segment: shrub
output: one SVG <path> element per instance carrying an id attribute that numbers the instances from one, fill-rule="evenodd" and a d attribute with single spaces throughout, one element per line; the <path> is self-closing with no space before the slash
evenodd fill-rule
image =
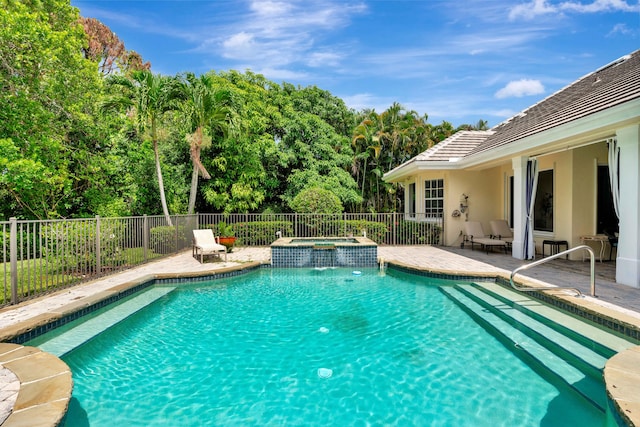
<path id="1" fill-rule="evenodd" d="M 181 225 L 176 226 L 159 226 L 150 229 L 150 241 L 149 243 L 152 250 L 157 253 L 164 254 L 175 252 L 188 246 L 189 242 L 185 234 L 185 227 Z"/>
<path id="2" fill-rule="evenodd" d="M 290 221 L 278 220 L 276 221 L 263 221 L 241 222 L 227 225 L 232 228 L 234 233 L 237 238 L 236 245 L 243 246 L 255 246 L 268 245 L 276 239 L 276 232 L 281 231 L 283 236 L 293 236 L 293 226 Z M 216 225 L 209 224 L 206 227 L 213 229 L 216 234 Z"/>
<path id="3" fill-rule="evenodd" d="M 320 213 L 324 214 L 343 213 L 343 206 L 339 198 L 331 191 L 318 187 L 314 187 L 303 190 L 295 196 L 290 205 L 294 212 L 299 213 Z"/>
<path id="4" fill-rule="evenodd" d="M 44 243 L 43 254 L 56 270 L 62 269 L 66 271 L 78 270 L 83 271 L 92 271 L 96 268 L 97 240 L 97 225 L 95 221 L 90 221 L 55 222 L 45 225 L 40 230 L 41 238 Z M 102 265 L 112 265 L 122 262 L 119 254 L 122 250 L 122 244 L 123 232 L 115 228 L 115 225 L 108 222 L 102 222 L 100 228 L 100 260 Z"/>
<path id="5" fill-rule="evenodd" d="M 18 259 L 30 259 L 39 258 L 41 255 L 42 245 L 38 235 L 36 233 L 19 229 L 17 239 L 17 255 Z M 0 250 L 4 250 L 6 248 L 5 256 L 8 261 L 10 258 L 10 231 L 0 232 Z"/>
<path id="6" fill-rule="evenodd" d="M 377 243 L 385 243 L 385 237 L 389 230 L 387 224 L 380 222 L 364 220 L 331 220 L 329 221 L 324 221 L 319 228 L 319 235 L 328 236 L 346 236 L 350 235 L 357 236 L 362 236 L 365 230 L 367 234 L 367 237 Z"/>
<path id="7" fill-rule="evenodd" d="M 435 245 L 440 244 L 442 228 L 437 224 L 427 222 L 405 221 L 401 221 L 398 228 L 398 244 L 430 244 Z"/>

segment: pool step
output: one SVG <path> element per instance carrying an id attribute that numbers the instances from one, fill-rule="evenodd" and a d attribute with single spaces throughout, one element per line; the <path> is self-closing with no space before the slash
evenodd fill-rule
<path id="1" fill-rule="evenodd" d="M 608 358 L 617 353 L 637 345 L 637 344 L 595 325 L 588 323 L 584 320 L 563 312 L 524 294 L 494 283 L 473 284 L 473 286 L 484 291 L 517 309 L 524 312 L 537 319 L 548 320 L 552 321 L 554 327 L 565 335 L 571 336 L 600 354 Z"/>
<path id="2" fill-rule="evenodd" d="M 583 354 L 574 357 L 569 355 L 569 350 L 563 351 L 561 356 L 537 340 L 543 332 L 531 334 L 531 330 L 537 327 L 524 319 L 520 319 L 530 324 L 526 326 L 522 323 L 513 319 L 507 319 L 499 314 L 501 310 L 474 298 L 465 292 L 474 287 L 470 285 L 459 285 L 455 287 L 443 287 L 439 289 L 492 332 L 508 346 L 512 346 L 514 352 L 525 359 L 532 361 L 534 367 L 541 369 L 552 376 L 557 380 L 562 381 L 601 410 L 605 411 L 607 402 L 601 376 L 594 376 L 592 372 L 598 372 L 593 367 L 585 369 L 585 362 L 578 362 L 583 358 L 593 358 L 594 363 L 598 363 L 592 354 L 588 357 Z"/>
<path id="3" fill-rule="evenodd" d="M 81 323 L 62 334 L 36 345 L 42 350 L 60 357 L 86 342 L 95 336 L 121 321 L 148 305 L 159 299 L 175 289 L 174 287 L 151 287 L 123 303 L 112 306 L 109 310 Z"/>
<path id="4" fill-rule="evenodd" d="M 491 309 L 501 318 L 512 324 L 515 322 L 521 330 L 563 359 L 575 357 L 574 364 L 586 373 L 593 377 L 600 378 L 607 359 L 612 356 L 614 352 L 606 352 L 606 349 L 593 342 L 583 339 L 577 334 L 570 334 L 563 329 L 558 330 L 556 324 L 525 310 L 526 305 L 521 306 L 513 301 L 507 302 L 489 293 L 487 289 L 478 288 L 472 285 L 459 285 L 455 287 L 481 305 Z M 532 300 L 520 300 L 524 303 L 536 303 Z"/>

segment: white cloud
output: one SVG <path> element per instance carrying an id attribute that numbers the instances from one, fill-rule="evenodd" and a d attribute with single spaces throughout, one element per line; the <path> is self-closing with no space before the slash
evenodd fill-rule
<path id="1" fill-rule="evenodd" d="M 381 98 L 375 95 L 368 93 L 360 93 L 358 94 L 338 96 L 343 100 L 348 107 L 357 111 L 364 109 L 374 109 L 378 114 L 384 111 L 392 104 L 393 100 L 385 97 Z"/>
<path id="2" fill-rule="evenodd" d="M 618 34 L 626 35 L 633 34 L 633 30 L 629 29 L 626 25 L 627 24 L 620 23 L 615 25 L 614 26 L 611 31 L 607 34 L 607 38 L 615 35 Z"/>
<path id="3" fill-rule="evenodd" d="M 314 66 L 338 66 L 342 55 L 338 52 L 329 52 L 322 44 L 322 40 L 331 36 L 334 31 L 347 27 L 353 16 L 366 12 L 366 7 L 361 4 L 322 0 L 310 2 L 302 1 L 263 1 L 255 0 L 248 3 L 248 9 L 238 8 L 229 24 L 211 31 L 219 37 L 217 45 L 203 39 L 198 50 L 205 51 L 212 51 L 213 46 L 220 50 L 216 53 L 224 57 L 255 64 L 252 68 L 262 67 L 282 70 L 294 64 Z"/>
<path id="4" fill-rule="evenodd" d="M 254 36 L 245 32 L 241 32 L 232 35 L 222 42 L 223 48 L 224 46 L 225 57 L 234 58 L 240 58 L 245 57 L 251 53 L 255 49 L 256 45 L 254 41 Z"/>
<path id="5" fill-rule="evenodd" d="M 546 0 L 533 0 L 532 2 L 520 4 L 512 8 L 509 13 L 509 19 L 514 20 L 520 18 L 527 20 L 529 20 L 541 15 L 551 14 L 556 12 L 556 8 L 553 6 L 548 4 Z"/>
<path id="6" fill-rule="evenodd" d="M 514 20 L 519 19 L 530 20 L 542 15 L 559 14 L 564 12 L 585 13 L 589 13 L 612 12 L 616 11 L 623 12 L 640 12 L 640 4 L 629 4 L 624 0 L 595 0 L 591 2 L 567 1 L 555 5 L 546 0 L 532 0 L 527 3 L 523 3 L 513 7 L 509 13 L 509 19 Z"/>
<path id="7" fill-rule="evenodd" d="M 491 115 L 489 116 L 500 117 L 504 119 L 507 119 L 516 115 L 518 112 L 514 110 L 507 108 L 500 110 L 487 110 L 487 114 Z"/>
<path id="8" fill-rule="evenodd" d="M 334 67 L 338 66 L 342 57 L 343 56 L 332 52 L 316 52 L 310 54 L 308 59 L 307 64 L 312 67 L 328 67 L 326 66 Z"/>
<path id="9" fill-rule="evenodd" d="M 261 69 L 253 69 L 252 71 L 257 74 L 262 74 L 268 79 L 278 82 L 279 81 L 286 81 L 299 80 L 304 79 L 309 77 L 307 73 L 294 71 L 293 70 L 274 68 L 265 68 Z"/>
<path id="10" fill-rule="evenodd" d="M 291 5 L 287 3 L 283 2 L 269 1 L 253 1 L 250 5 L 250 9 L 255 12 L 259 15 L 266 16 L 274 16 L 284 14 L 290 11 Z"/>
<path id="11" fill-rule="evenodd" d="M 536 95 L 544 93 L 544 87 L 539 80 L 525 79 L 510 82 L 504 87 L 496 92 L 495 97 L 499 99 L 514 97 L 520 97 L 532 95 Z"/>
<path id="12" fill-rule="evenodd" d="M 593 13 L 614 11 L 631 12 L 636 12 L 640 10 L 640 5 L 629 5 L 626 1 L 620 0 L 596 0 L 591 3 L 584 4 L 580 2 L 570 1 L 562 3 L 559 6 L 562 10 L 573 11 L 580 13 Z"/>

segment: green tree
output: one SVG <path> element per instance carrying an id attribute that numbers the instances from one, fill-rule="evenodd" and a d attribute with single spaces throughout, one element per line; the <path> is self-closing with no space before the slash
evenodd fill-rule
<path id="1" fill-rule="evenodd" d="M 78 11 L 63 0 L 35 1 L 16 1 L 1 1 L 0 16 L 0 137 L 4 139 L 1 152 L 3 168 L 0 172 L 0 193 L 3 215 L 42 218 L 66 216 L 78 209 L 82 199 L 76 167 L 91 157 L 95 99 L 101 93 L 101 83 L 97 69 L 97 64 L 83 57 L 82 52 L 85 45 L 84 31 L 78 22 Z"/>
<path id="2" fill-rule="evenodd" d="M 282 176 L 286 177 L 287 187 L 283 197 L 289 204 L 294 196 L 306 188 L 318 186 L 331 191 L 338 196 L 343 204 L 347 206 L 356 206 L 361 202 L 356 183 L 348 172 L 352 154 L 348 138 L 337 134 L 333 128 L 316 115 L 305 113 L 296 112 L 294 117 L 285 118 L 283 136 L 278 149 L 288 161 L 282 171 Z"/>
<path id="3" fill-rule="evenodd" d="M 212 139 L 211 133 L 219 133 L 225 137 L 229 128 L 231 117 L 229 106 L 231 102 L 231 95 L 229 91 L 221 89 L 217 90 L 213 85 L 213 77 L 207 73 L 198 77 L 191 73 L 186 73 L 186 83 L 183 88 L 187 100 L 184 109 L 190 121 L 190 129 L 191 133 L 187 134 L 190 150 L 190 157 L 192 161 L 193 167 L 188 208 L 188 214 L 194 214 L 198 185 L 198 177 L 201 176 L 205 179 L 210 179 L 211 176 L 201 161 L 201 154 L 202 150 L 211 146 Z"/>
<path id="4" fill-rule="evenodd" d="M 294 212 L 299 213 L 315 213 L 326 214 L 343 213 L 343 207 L 341 201 L 334 193 L 329 190 L 318 187 L 311 187 L 303 190 L 294 197 L 290 204 L 290 205 Z"/>
<path id="5" fill-rule="evenodd" d="M 128 113 L 134 112 L 139 133 L 144 134 L 147 130 L 153 146 L 156 176 L 158 183 L 162 208 L 167 224 L 172 227 L 172 223 L 167 204 L 160 159 L 158 129 L 161 124 L 164 113 L 170 110 L 179 108 L 176 100 L 179 96 L 179 88 L 176 79 L 143 70 L 133 71 L 130 79 L 121 75 L 115 75 L 109 76 L 108 81 L 111 85 L 119 87 L 123 90 L 111 96 L 102 104 L 104 109 L 124 107 Z"/>
<path id="6" fill-rule="evenodd" d="M 281 115 L 279 110 L 274 104 L 274 93 L 279 87 L 261 76 L 248 72 L 243 74 L 236 71 L 231 71 L 212 75 L 213 85 L 217 91 L 229 92 L 230 103 L 228 107 L 232 114 L 231 130 L 225 138 L 218 132 L 210 146 L 202 151 L 202 161 L 212 175 L 212 179 L 201 183 L 204 201 L 216 210 L 227 212 L 246 212 L 257 211 L 267 199 L 277 197 L 278 189 L 280 185 L 275 165 L 279 163 L 274 134 L 280 126 Z"/>
<path id="7" fill-rule="evenodd" d="M 457 131 L 465 130 L 469 131 L 478 130 L 484 131 L 489 129 L 488 122 L 484 120 L 480 119 L 475 125 L 465 124 L 463 124 L 457 127 L 456 130 Z"/>
<path id="8" fill-rule="evenodd" d="M 398 186 L 384 182 L 382 178 L 385 173 L 434 145 L 440 136 L 434 133 L 434 127 L 428 123 L 428 115 L 420 116 L 414 111 L 407 111 L 399 103 L 394 103 L 387 110 L 379 114 L 372 110 L 364 111 L 360 114 L 360 122 L 353 129 L 351 137 L 351 145 L 354 153 L 351 164 L 351 170 L 358 183 L 363 202 L 361 209 L 376 211 L 384 211 L 393 210 L 402 205 L 403 195 Z"/>

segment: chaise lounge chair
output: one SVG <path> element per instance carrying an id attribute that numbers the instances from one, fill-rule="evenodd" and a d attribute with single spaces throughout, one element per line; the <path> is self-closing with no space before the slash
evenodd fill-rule
<path id="1" fill-rule="evenodd" d="M 500 247 L 504 249 L 505 253 L 507 252 L 507 245 L 505 241 L 498 239 L 493 239 L 484 234 L 481 223 L 477 221 L 468 221 L 464 223 L 465 231 L 465 237 L 461 245 L 464 249 L 464 242 L 467 241 L 471 243 L 472 250 L 474 250 L 474 246 L 477 244 L 488 253 L 490 248 L 496 247 Z"/>
<path id="2" fill-rule="evenodd" d="M 514 239 L 513 233 L 508 224 L 506 220 L 491 220 L 490 224 L 492 231 L 492 237 L 501 240 L 505 241 L 508 247 L 512 247 L 513 237 Z"/>
<path id="3" fill-rule="evenodd" d="M 200 262 L 203 263 L 203 255 L 213 255 L 219 258 L 221 253 L 225 253 L 225 262 L 227 259 L 227 250 L 225 246 L 218 243 L 211 229 L 203 229 L 199 230 L 193 230 L 193 241 L 192 254 L 195 258 L 200 254 Z"/>

